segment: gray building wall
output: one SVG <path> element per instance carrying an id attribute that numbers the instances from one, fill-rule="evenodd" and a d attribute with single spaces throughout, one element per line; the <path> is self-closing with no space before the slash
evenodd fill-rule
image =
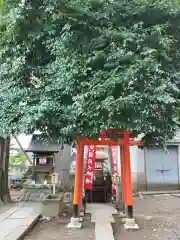
<path id="1" fill-rule="evenodd" d="M 55 154 L 55 172 L 59 174 L 59 180 L 65 183 L 65 184 L 67 183 L 69 179 L 69 175 L 71 160 L 71 146 L 67 145 L 64 145 L 64 149 L 59 152 L 60 153 Z"/>

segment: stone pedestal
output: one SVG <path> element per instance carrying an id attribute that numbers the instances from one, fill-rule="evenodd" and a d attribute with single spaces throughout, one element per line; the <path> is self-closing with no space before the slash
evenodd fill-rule
<path id="1" fill-rule="evenodd" d="M 77 218 L 72 217 L 70 222 L 67 227 L 69 228 L 80 229 L 82 228 L 82 223 L 81 225 L 80 220 L 81 219 Z"/>
<path id="2" fill-rule="evenodd" d="M 119 215 L 119 217 L 124 218 L 126 218 L 126 214 L 124 212 L 120 212 Z"/>
<path id="3" fill-rule="evenodd" d="M 125 225 L 124 223 L 125 230 L 138 230 L 139 228 L 139 226 L 135 223 L 135 219 L 134 218 L 130 219 L 131 218 L 126 218 Z"/>

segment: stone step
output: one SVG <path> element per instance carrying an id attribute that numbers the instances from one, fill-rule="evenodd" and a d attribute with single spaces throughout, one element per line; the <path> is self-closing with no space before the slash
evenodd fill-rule
<path id="1" fill-rule="evenodd" d="M 107 216 L 103 218 L 99 215 L 98 216 L 96 215 L 97 216 L 91 215 L 91 222 L 106 223 L 115 223 L 115 221 L 113 217 L 111 216 Z"/>
<path id="2" fill-rule="evenodd" d="M 5 221 L 3 220 L 7 218 L 19 210 L 19 207 L 14 207 L 8 210 L 2 214 L 0 216 L 0 222 Z"/>
<path id="3" fill-rule="evenodd" d="M 112 228 L 111 223 L 114 223 L 115 221 L 112 215 L 113 213 L 114 215 L 114 210 L 113 206 L 105 204 L 88 204 L 87 206 L 87 210 L 86 212 L 91 214 L 91 222 L 94 222 L 95 224 L 95 240 L 114 240 L 113 232 Z"/>
<path id="4" fill-rule="evenodd" d="M 110 223 L 106 224 L 108 223 L 105 224 L 97 223 L 95 225 L 95 239 L 98 240 L 114 240 L 113 231 Z"/>
<path id="5" fill-rule="evenodd" d="M 4 214 L 0 215 L 1 219 L 0 224 L 0 230 L 1 228 L 0 235 L 0 240 L 18 240 L 22 238 L 25 234 L 38 220 L 40 216 L 40 214 L 39 213 L 35 213 L 34 208 L 27 207 L 23 207 L 21 208 L 13 208 L 5 212 Z"/>

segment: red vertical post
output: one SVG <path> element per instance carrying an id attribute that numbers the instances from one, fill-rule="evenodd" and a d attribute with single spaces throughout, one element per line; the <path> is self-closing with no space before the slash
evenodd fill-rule
<path id="1" fill-rule="evenodd" d="M 76 218 L 78 217 L 79 213 L 79 205 L 81 200 L 82 190 L 82 181 L 83 165 L 84 147 L 84 145 L 80 143 L 77 146 L 76 163 L 75 178 L 74 191 L 73 208 L 73 217 Z"/>
<path id="2" fill-rule="evenodd" d="M 124 146 L 120 146 L 120 152 L 121 168 L 121 180 L 122 196 L 123 208 L 125 208 L 126 199 L 125 190 L 125 180 L 126 182 L 125 176 L 124 161 Z"/>
<path id="3" fill-rule="evenodd" d="M 132 187 L 131 172 L 130 155 L 130 151 L 129 138 L 130 134 L 126 131 L 124 131 L 124 142 L 125 142 L 124 146 L 124 150 L 125 162 L 124 160 L 125 166 L 125 174 L 126 182 L 125 190 L 126 196 L 126 206 L 127 214 L 129 218 L 133 218 L 133 212 L 132 191 Z"/>
<path id="4" fill-rule="evenodd" d="M 80 189 L 80 194 L 79 205 L 79 209 L 81 212 L 82 208 L 82 191 L 83 187 L 84 173 L 84 145 L 82 144 L 80 144 L 80 149 L 81 147 L 80 152 L 80 156 L 79 156 L 82 162 L 81 171 L 82 169 L 81 174 L 81 179 L 82 177 L 81 181 L 80 186 L 79 185 Z"/>
<path id="5" fill-rule="evenodd" d="M 81 202 L 82 198 L 82 191 L 83 185 L 84 171 L 84 145 L 82 144 L 80 144 L 80 153 L 79 157 L 81 161 L 81 180 L 79 188 L 80 186 L 80 197 L 79 202 Z"/>

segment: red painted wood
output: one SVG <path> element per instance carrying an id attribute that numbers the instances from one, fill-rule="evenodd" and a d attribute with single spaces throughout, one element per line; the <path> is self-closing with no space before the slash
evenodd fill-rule
<path id="1" fill-rule="evenodd" d="M 81 200 L 82 194 L 82 183 L 83 165 L 84 151 L 84 147 L 82 143 L 81 143 L 77 145 L 76 163 L 75 177 L 74 192 L 74 197 L 73 204 L 77 204 L 79 205 Z"/>
<path id="2" fill-rule="evenodd" d="M 126 202 L 126 206 L 132 206 L 132 186 L 131 173 L 130 156 L 130 152 L 129 137 L 129 133 L 126 131 L 124 131 L 124 137 L 125 143 L 124 148 L 125 162 L 124 160 L 125 172 L 125 188 Z"/>
<path id="3" fill-rule="evenodd" d="M 122 145 L 120 148 L 120 154 L 121 168 L 121 174 L 120 172 L 121 176 L 121 181 L 122 195 L 122 200 L 125 206 L 126 201 L 125 198 L 126 200 L 125 189 L 125 183 L 126 179 L 125 177 L 124 162 L 124 148 Z"/>
<path id="4" fill-rule="evenodd" d="M 96 140 L 92 140 L 87 138 L 81 138 L 81 140 L 80 140 L 83 145 L 102 145 L 117 146 L 121 146 L 125 145 L 125 143 L 124 139 L 119 139 L 117 142 L 109 139 Z M 129 138 L 128 143 L 130 146 L 134 146 L 137 145 L 141 146 L 144 144 L 140 141 L 136 141 L 132 139 L 130 139 Z"/>

